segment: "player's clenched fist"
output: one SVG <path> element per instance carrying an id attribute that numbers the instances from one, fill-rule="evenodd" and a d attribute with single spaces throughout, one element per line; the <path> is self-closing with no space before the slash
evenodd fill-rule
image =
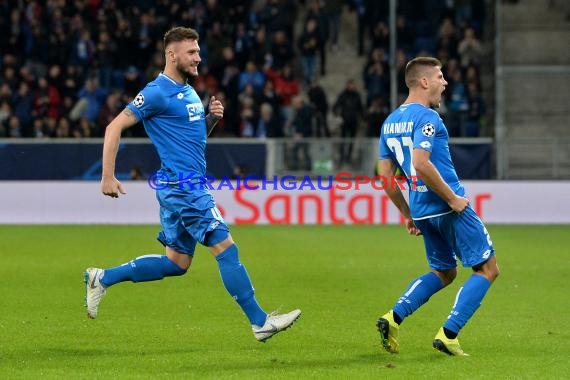
<path id="1" fill-rule="evenodd" d="M 224 108 L 221 102 L 214 97 L 216 96 L 212 96 L 210 100 L 209 107 L 210 114 L 214 115 L 217 119 L 221 119 L 223 117 L 224 109 Z"/>
<path id="2" fill-rule="evenodd" d="M 101 190 L 104 195 L 109 196 L 114 198 L 118 198 L 119 194 L 127 194 L 123 187 L 121 183 L 114 177 L 103 177 L 101 183 Z"/>

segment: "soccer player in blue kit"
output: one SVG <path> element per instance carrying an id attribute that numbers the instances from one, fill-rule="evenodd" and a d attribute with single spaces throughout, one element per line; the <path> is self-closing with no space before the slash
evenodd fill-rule
<path id="1" fill-rule="evenodd" d="M 254 295 L 254 290 L 246 269 L 239 260 L 238 247 L 234 242 L 212 196 L 202 182 L 206 173 L 205 149 L 207 137 L 217 123 L 223 116 L 224 108 L 220 101 L 212 97 L 209 104 L 209 114 L 205 115 L 204 107 L 195 90 L 187 83 L 190 78 L 198 75 L 198 66 L 201 60 L 197 32 L 191 28 L 175 27 L 164 34 L 165 70 L 146 86 L 107 127 L 104 139 L 101 190 L 104 195 L 116 198 L 125 191 L 121 183 L 115 178 L 114 171 L 119 142 L 123 130 L 141 121 L 161 160 L 162 181 L 168 184 L 156 192 L 160 208 L 160 218 L 162 229 L 157 238 L 165 246 L 166 254 L 140 256 L 125 264 L 110 269 L 88 268 L 84 274 L 86 287 L 86 304 L 88 317 L 93 319 L 97 316 L 99 304 L 108 287 L 123 281 L 141 282 L 158 280 L 170 276 L 179 276 L 186 273 L 191 264 L 197 242 L 206 246 L 216 259 L 223 284 L 242 309 L 251 324 L 254 337 L 263 342 L 291 326 L 301 313 L 298 309 L 285 314 L 267 313 L 260 307 Z"/>
<path id="2" fill-rule="evenodd" d="M 398 186 L 386 186 L 386 193 L 405 218 L 407 231 L 414 236 L 423 235 L 427 259 L 431 271 L 411 281 L 410 285 L 391 309 L 376 322 L 384 349 L 391 353 L 399 353 L 398 332 L 403 320 L 428 301 L 431 296 L 452 282 L 456 276 L 456 260 L 460 260 L 465 267 L 471 267 L 474 272 L 459 290 L 449 316 L 434 338 L 432 347 L 452 356 L 467 356 L 460 346 L 457 335 L 478 308 L 489 287 L 499 274 L 494 248 L 488 232 L 478 216 L 471 207 L 454 168 L 449 151 L 447 129 L 434 108 L 438 108 L 447 83 L 442 74 L 440 60 L 428 57 L 418 57 L 408 62 L 405 71 L 405 81 L 410 93 L 403 104 L 390 114 L 383 124 L 379 144 L 380 174 L 388 179 L 399 169 L 406 178 L 409 188 L 409 206 Z"/>

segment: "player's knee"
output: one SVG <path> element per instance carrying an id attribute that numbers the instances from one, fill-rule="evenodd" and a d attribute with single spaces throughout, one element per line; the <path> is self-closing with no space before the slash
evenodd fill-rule
<path id="1" fill-rule="evenodd" d="M 492 256 L 492 258 L 484 262 L 472 267 L 473 271 L 478 274 L 482 275 L 492 282 L 500 275 L 500 271 L 498 266 L 496 262 L 496 258 Z"/>
<path id="2" fill-rule="evenodd" d="M 457 275 L 457 271 L 456 268 L 452 268 L 454 269 L 444 270 L 436 270 L 435 272 L 438 277 L 439 277 L 444 287 L 449 285 L 453 282 Z"/>

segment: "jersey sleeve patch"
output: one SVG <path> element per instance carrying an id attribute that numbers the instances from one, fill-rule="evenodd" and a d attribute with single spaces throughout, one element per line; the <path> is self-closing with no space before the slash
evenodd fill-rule
<path id="1" fill-rule="evenodd" d="M 435 132 L 435 128 L 434 124 L 430 123 L 427 123 L 423 125 L 421 130 L 423 135 L 427 137 L 431 137 L 434 136 Z"/>
<path id="2" fill-rule="evenodd" d="M 144 104 L 145 100 L 144 96 L 143 94 L 139 92 L 136 96 L 133 101 L 133 105 L 138 108 L 139 108 Z"/>
<path id="3" fill-rule="evenodd" d="M 168 104 L 167 98 L 159 86 L 151 83 L 145 87 L 142 91 L 140 91 L 130 103 L 132 108 L 138 112 L 140 119 L 144 120 L 165 110 Z"/>

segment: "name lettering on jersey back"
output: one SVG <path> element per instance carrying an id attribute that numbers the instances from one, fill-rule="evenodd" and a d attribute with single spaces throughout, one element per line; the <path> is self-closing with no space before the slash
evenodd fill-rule
<path id="1" fill-rule="evenodd" d="M 196 103 L 191 103 L 186 105 L 187 110 L 189 115 L 189 121 L 193 121 L 200 120 L 204 112 L 203 104 L 200 102 Z"/>
<path id="2" fill-rule="evenodd" d="M 411 121 L 407 121 L 409 122 L 404 122 L 388 123 L 384 124 L 383 133 L 394 134 L 398 134 L 411 133 L 413 128 L 413 124 L 415 124 Z"/>

